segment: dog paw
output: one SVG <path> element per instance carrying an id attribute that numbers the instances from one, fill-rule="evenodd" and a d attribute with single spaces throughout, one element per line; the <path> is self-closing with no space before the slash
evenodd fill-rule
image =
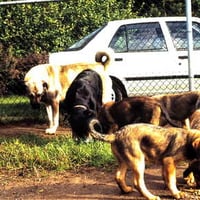
<path id="1" fill-rule="evenodd" d="M 187 196 L 188 195 L 184 192 L 178 192 L 178 193 L 173 195 L 175 199 L 185 199 Z"/>
<path id="2" fill-rule="evenodd" d="M 49 128 L 45 130 L 45 133 L 48 134 L 55 134 L 56 131 L 55 128 Z"/>
<path id="3" fill-rule="evenodd" d="M 162 199 L 158 196 L 155 196 L 149 199 L 150 200 L 160 200 Z"/>
<path id="4" fill-rule="evenodd" d="M 122 191 L 121 189 L 122 194 L 126 194 L 127 193 L 133 192 L 133 188 L 131 186 L 127 186 L 125 189 L 124 187 Z"/>
<path id="5" fill-rule="evenodd" d="M 184 179 L 186 182 L 188 186 L 195 186 L 196 183 L 195 180 L 193 173 L 191 173 L 186 177 Z"/>

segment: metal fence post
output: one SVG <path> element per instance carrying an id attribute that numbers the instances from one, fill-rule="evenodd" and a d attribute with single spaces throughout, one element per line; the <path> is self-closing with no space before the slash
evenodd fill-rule
<path id="1" fill-rule="evenodd" d="M 188 67 L 189 83 L 189 90 L 191 91 L 195 89 L 194 85 L 194 81 L 193 64 L 192 66 L 193 62 L 191 61 L 193 61 L 192 57 L 193 47 L 193 43 L 192 26 L 192 15 L 191 0 L 185 0 L 186 5 L 186 9 L 187 25 L 187 31 L 188 47 Z"/>

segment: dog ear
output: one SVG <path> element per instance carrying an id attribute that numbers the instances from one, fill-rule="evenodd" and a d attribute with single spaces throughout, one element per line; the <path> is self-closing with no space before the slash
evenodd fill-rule
<path id="1" fill-rule="evenodd" d="M 200 149 L 200 138 L 199 138 L 195 140 L 194 140 L 192 144 L 193 148 L 197 150 L 198 149 Z"/>
<path id="2" fill-rule="evenodd" d="M 47 91 L 48 89 L 48 84 L 45 82 L 43 82 L 43 87 L 44 91 Z"/>

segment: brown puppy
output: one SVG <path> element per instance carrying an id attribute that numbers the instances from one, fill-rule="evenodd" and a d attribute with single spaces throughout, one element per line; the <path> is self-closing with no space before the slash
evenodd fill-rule
<path id="1" fill-rule="evenodd" d="M 174 120 L 180 121 L 186 128 L 190 128 L 188 123 L 186 121 L 187 117 L 188 119 L 194 111 L 200 108 L 200 92 L 196 91 L 188 91 L 190 92 L 186 92 L 175 94 L 157 95 L 152 97 L 152 98 L 157 99 L 160 103 L 167 111 L 171 119 Z M 165 125 L 164 122 L 163 125 Z"/>
<path id="2" fill-rule="evenodd" d="M 180 128 L 166 128 L 149 124 L 135 124 L 127 125 L 123 127 L 119 130 L 111 134 L 100 134 L 93 128 L 95 123 L 99 123 L 97 120 L 93 120 L 90 125 L 91 131 L 91 136 L 97 139 L 105 141 L 111 143 L 112 152 L 118 160 L 119 166 L 116 173 L 116 181 L 118 185 L 122 192 L 127 193 L 133 191 L 132 187 L 127 186 L 125 179 L 126 173 L 128 168 L 133 171 L 133 183 L 135 187 L 142 195 L 148 199 L 152 200 L 156 200 L 160 199 L 159 197 L 154 195 L 147 190 L 144 179 L 145 164 L 145 160 L 151 161 L 155 163 L 159 163 L 162 164 L 162 174 L 165 182 L 172 194 L 176 199 L 184 198 L 184 193 L 180 192 L 177 188 L 176 183 L 176 169 L 175 162 L 183 160 L 191 160 L 200 158 L 200 131 L 196 130 L 188 130 Z"/>
<path id="3" fill-rule="evenodd" d="M 135 123 L 150 123 L 156 125 L 160 125 L 161 121 L 161 115 L 165 117 L 169 123 L 173 125 L 174 126 L 178 126 L 176 122 L 176 125 L 170 118 L 165 110 L 164 106 L 164 110 L 158 100 L 155 99 L 147 96 L 135 96 L 133 97 L 129 97 L 122 100 L 118 102 L 110 102 L 103 105 L 98 115 L 98 118 L 101 125 L 105 133 L 116 130 L 121 127 L 128 124 Z"/>
<path id="4" fill-rule="evenodd" d="M 86 69 L 91 69 L 97 72 L 100 76 L 102 80 L 103 90 L 102 96 L 102 100 L 104 103 L 110 101 L 112 96 L 112 82 L 110 78 L 106 73 L 107 66 L 109 63 L 110 59 L 107 53 L 103 52 L 97 52 L 96 57 L 97 62 L 92 64 L 88 63 L 81 63 L 71 64 L 64 66 L 54 66 L 50 64 L 44 64 L 38 65 L 30 69 L 27 73 L 24 79 L 25 83 L 27 87 L 27 92 L 29 96 L 31 105 L 34 107 L 38 106 L 41 102 L 45 104 L 48 117 L 49 121 L 49 127 L 45 132 L 51 134 L 56 132 L 57 128 L 59 125 L 59 103 L 64 100 L 67 90 L 74 79 L 80 72 Z"/>
<path id="5" fill-rule="evenodd" d="M 195 160 L 191 162 L 188 167 L 183 173 L 183 176 L 186 181 L 188 185 L 192 186 L 196 185 L 197 188 L 200 188 L 200 162 L 199 160 Z M 189 124 L 191 129 L 195 129 L 200 130 L 200 109 L 197 109 L 189 118 Z"/>

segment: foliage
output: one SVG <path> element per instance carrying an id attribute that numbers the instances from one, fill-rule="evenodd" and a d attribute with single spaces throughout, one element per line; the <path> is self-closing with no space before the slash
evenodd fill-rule
<path id="1" fill-rule="evenodd" d="M 25 74 L 30 68 L 34 66 L 42 63 L 46 63 L 48 59 L 47 60 L 47 55 L 44 53 L 37 54 L 37 53 L 30 54 L 22 58 L 17 58 L 12 55 L 8 52 L 5 51 L 0 48 L 0 55 L 3 55 L 2 57 L 0 56 L 0 96 L 7 95 L 12 95 L 14 94 L 23 95 L 26 93 L 26 89 L 24 83 L 24 78 Z"/>
<path id="2" fill-rule="evenodd" d="M 130 1 L 123 5 L 116 0 L 111 0 L 102 2 L 102 0 L 92 0 L 88 1 L 78 0 L 75 1 L 71 0 L 66 2 L 53 2 L 33 4 L 29 4 L 9 5 L 0 7 L 0 22 L 1 20 L 0 29 L 1 37 L 0 41 L 2 45 L 16 56 L 23 56 L 32 53 L 39 53 L 44 51 L 48 52 L 53 51 L 63 50 L 75 41 L 104 23 L 110 20 L 124 18 L 129 18 L 134 16 L 131 11 L 131 6 Z"/>
<path id="3" fill-rule="evenodd" d="M 186 4 L 185 6 L 186 1 L 174 0 L 142 0 L 140 1 L 135 1 L 133 4 L 133 12 L 137 12 L 138 16 L 148 17 L 152 17 L 171 16 L 185 16 L 186 14 Z M 200 4 L 199 0 L 192 0 L 192 6 L 193 16 L 200 17 L 199 13 L 200 9 Z"/>

